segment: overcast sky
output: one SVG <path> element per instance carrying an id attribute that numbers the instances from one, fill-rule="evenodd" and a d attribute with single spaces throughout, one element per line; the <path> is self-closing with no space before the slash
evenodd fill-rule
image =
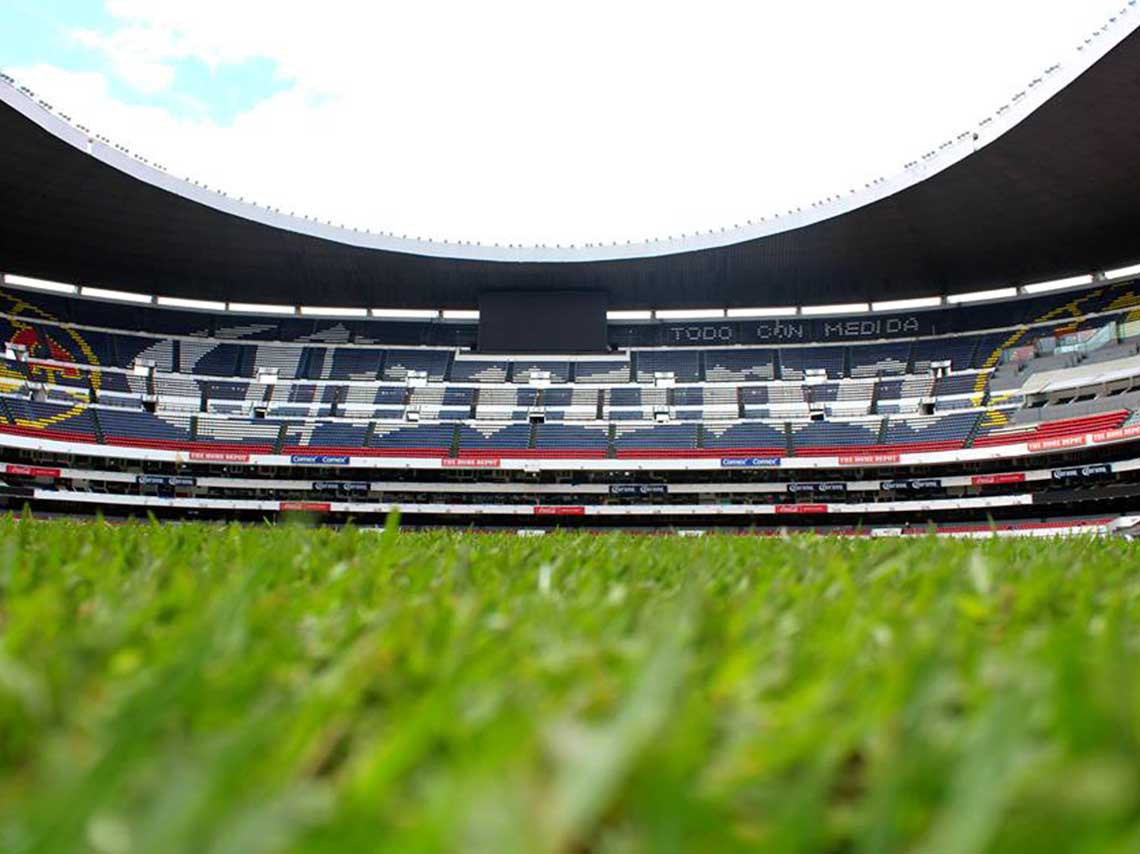
<path id="1" fill-rule="evenodd" d="M 1077 63 L 1076 46 L 1125 4 L 1125 0 L 760 0 L 501 2 L 497 0 L 378 2 L 359 0 L 5 0 L 0 5 L 0 61 L 8 72 L 74 119 L 184 176 L 274 206 L 351 226 L 414 236 L 519 244 L 605 242 L 671 236 L 769 216 L 901 171 L 904 163 L 978 123 L 1054 62 Z"/>

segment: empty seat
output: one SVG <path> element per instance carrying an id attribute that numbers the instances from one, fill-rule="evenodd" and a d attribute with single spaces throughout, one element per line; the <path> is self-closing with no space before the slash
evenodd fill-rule
<path id="1" fill-rule="evenodd" d="M 697 449 L 697 429 L 695 424 L 657 424 L 649 426 L 616 426 L 614 443 L 618 456 L 652 456 L 653 452 L 666 451 L 674 452 Z"/>
<path id="2" fill-rule="evenodd" d="M 508 365 L 507 361 L 464 360 L 456 359 L 452 365 L 450 377 L 453 382 L 502 383 L 507 380 Z"/>
<path id="3" fill-rule="evenodd" d="M 145 446 L 150 445 L 159 447 L 172 443 L 180 444 L 190 441 L 190 415 L 169 413 L 153 414 L 139 410 L 135 411 L 118 410 L 100 407 L 96 412 L 106 443 Z"/>
<path id="4" fill-rule="evenodd" d="M 850 350 L 851 369 L 850 374 L 852 378 L 867 378 L 885 376 L 901 375 L 906 373 L 911 346 L 910 342 L 852 346 Z"/>
<path id="5" fill-rule="evenodd" d="M 576 456 L 602 457 L 606 455 L 609 445 L 609 427 L 604 425 L 595 426 L 556 424 L 545 424 L 537 426 L 536 432 L 535 449 L 547 455 L 556 456 L 560 453 Z"/>
<path id="6" fill-rule="evenodd" d="M 340 347 L 330 350 L 326 358 L 330 368 L 322 378 L 335 380 L 375 380 L 379 374 L 383 351 L 378 349 Z"/>
<path id="7" fill-rule="evenodd" d="M 426 372 L 429 380 L 439 382 L 443 380 L 447 371 L 451 355 L 449 351 L 431 350 L 388 350 L 385 358 L 383 372 L 385 380 L 404 380 L 410 370 Z"/>
<path id="8" fill-rule="evenodd" d="M 458 449 L 461 455 L 467 451 L 506 450 L 522 451 L 528 448 L 531 431 L 529 424 L 474 425 L 460 424 Z"/>
<path id="9" fill-rule="evenodd" d="M 703 430 L 703 446 L 708 449 L 735 450 L 762 453 L 768 456 L 782 455 L 786 451 L 787 441 L 784 424 L 752 421 L 726 425 L 706 425 Z"/>
<path id="10" fill-rule="evenodd" d="M 844 377 L 845 352 L 843 348 L 831 347 L 797 347 L 793 348 L 781 348 L 780 353 L 781 377 L 785 380 L 803 380 L 809 370 L 824 370 L 828 378 L 837 379 Z"/>
<path id="11" fill-rule="evenodd" d="M 911 446 L 915 449 L 932 450 L 962 448 L 981 415 L 977 412 L 944 415 L 924 416 L 890 417 L 882 444 L 896 446 Z"/>
<path id="12" fill-rule="evenodd" d="M 652 383 L 657 373 L 671 373 L 677 382 L 694 382 L 699 380 L 699 353 L 695 351 L 671 350 L 647 350 L 636 353 L 637 377 L 638 382 Z"/>
<path id="13" fill-rule="evenodd" d="M 408 425 L 396 423 L 376 422 L 374 430 L 366 446 L 374 452 L 397 456 L 403 453 L 414 455 L 445 456 L 450 451 L 454 429 L 452 424 L 426 424 Z"/>
<path id="14" fill-rule="evenodd" d="M 541 373 L 549 374 L 549 381 L 555 383 L 565 383 L 569 380 L 570 363 L 559 361 L 531 361 L 527 362 L 515 362 L 512 367 L 512 378 L 514 382 L 521 383 L 530 382 L 532 378 Z"/>
<path id="15" fill-rule="evenodd" d="M 31 435 L 56 436 L 84 441 L 95 441 L 95 425 L 89 409 L 78 401 L 65 402 L 57 401 L 35 401 L 13 397 L 3 397 L 9 429 Z"/>
<path id="16" fill-rule="evenodd" d="M 876 445 L 882 425 L 882 419 L 877 418 L 861 421 L 824 421 L 792 425 L 793 443 L 796 453 L 813 452 L 827 453 Z"/>
<path id="17" fill-rule="evenodd" d="M 269 453 L 274 447 L 282 425 L 277 421 L 219 418 L 202 415 L 197 418 L 197 442 L 227 443 L 254 446 Z"/>
<path id="18" fill-rule="evenodd" d="M 705 353 L 706 379 L 710 382 L 736 382 L 767 381 L 775 379 L 775 351 L 756 349 L 728 349 L 724 350 L 710 350 Z"/>
<path id="19" fill-rule="evenodd" d="M 631 363 L 627 360 L 599 361 L 590 360 L 573 363 L 575 382 L 582 383 L 602 384 L 607 383 L 625 383 L 631 380 Z"/>

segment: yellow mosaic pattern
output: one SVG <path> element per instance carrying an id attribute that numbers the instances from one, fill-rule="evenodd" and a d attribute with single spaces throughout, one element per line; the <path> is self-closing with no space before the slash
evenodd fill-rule
<path id="1" fill-rule="evenodd" d="M 1088 312 L 1082 311 L 1082 305 L 1105 294 L 1105 288 L 1098 288 L 1038 317 L 1030 325 L 1045 323 L 1068 316 L 1077 321 Z M 996 407 L 1009 400 L 1012 395 L 1004 392 L 991 398 L 981 425 L 983 427 L 994 427 L 1008 424 L 1008 417 Z M 1004 350 L 1016 346 L 1025 336 L 1029 329 L 1021 329 L 1015 331 L 989 355 L 983 364 L 983 368 L 988 370 L 996 367 L 1000 360 Z M 981 406 L 985 396 L 985 388 L 989 377 L 988 373 L 979 373 L 976 378 L 971 402 L 974 407 Z M 1140 305 L 1140 300 L 1130 292 L 1114 300 L 1113 305 L 1131 298 L 1133 304 Z"/>
<path id="2" fill-rule="evenodd" d="M 28 302 L 18 295 L 2 291 L 3 309 L 14 331 L 9 340 L 17 343 L 34 342 L 33 346 L 38 346 L 39 339 L 34 329 L 23 318 L 59 323 L 58 319 Z M 57 414 L 41 419 L 15 418 L 16 426 L 36 430 L 46 430 L 81 414 L 85 408 L 87 394 L 83 391 L 67 389 L 64 393 L 77 399 L 75 403 Z M 53 356 L 65 354 L 74 360 L 76 351 L 85 362 L 76 360 L 70 363 L 96 366 L 100 364 L 93 350 L 85 339 L 75 329 L 61 325 L 54 328 L 67 336 L 74 348 L 70 349 L 51 339 L 60 352 L 46 354 L 54 361 L 62 361 Z M 59 376 L 78 372 L 79 368 L 71 368 L 54 365 L 31 364 L 26 365 L 33 379 L 55 385 Z M 5 364 L 0 364 L 0 391 L 11 391 L 17 389 L 25 383 L 25 377 Z M 90 383 L 96 392 L 101 388 L 102 378 L 100 371 L 89 371 Z M 29 359 L 44 358 L 29 347 Z"/>

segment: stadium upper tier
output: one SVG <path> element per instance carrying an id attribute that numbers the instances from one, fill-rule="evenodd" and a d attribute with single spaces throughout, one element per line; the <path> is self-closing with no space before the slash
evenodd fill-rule
<path id="1" fill-rule="evenodd" d="M 1028 325 L 1062 325 L 1080 318 L 1128 310 L 1140 303 L 1135 280 L 1125 279 L 1034 296 L 904 311 L 758 317 L 745 319 L 609 321 L 608 332 L 609 348 L 720 348 L 730 360 L 746 359 L 747 354 L 734 356 L 729 348 L 745 345 L 794 348 L 798 345 L 826 344 L 837 347 L 848 344 L 876 343 L 897 359 L 903 341 L 1009 330 Z M 254 314 L 237 311 L 182 310 L 164 306 L 71 297 L 13 287 L 0 293 L 0 312 L 11 314 L 15 305 L 24 304 L 29 321 L 39 316 L 89 329 L 252 342 L 276 342 L 304 344 L 475 349 L 478 337 L 477 322 L 436 317 L 429 319 L 387 319 Z M 962 343 L 951 350 L 965 368 L 973 355 L 961 352 Z M 921 364 L 926 348 L 936 352 L 940 344 L 919 345 L 917 358 Z"/>
<path id="2" fill-rule="evenodd" d="M 510 248 L 424 242 L 337 228 L 255 206 L 173 177 L 67 121 L 12 85 L 0 82 L 0 269 L 31 276 L 191 298 L 308 305 L 446 308 L 474 308 L 481 293 L 497 289 L 602 291 L 613 309 L 800 305 L 880 301 L 1016 285 L 1121 267 L 1140 260 L 1134 225 L 1140 221 L 1140 116 L 1140 48 L 1135 0 L 1130 0 L 1117 17 L 1083 46 L 1079 54 L 1041 74 L 990 120 L 921 156 L 897 178 L 880 179 L 788 214 L 715 234 L 623 246 Z"/>

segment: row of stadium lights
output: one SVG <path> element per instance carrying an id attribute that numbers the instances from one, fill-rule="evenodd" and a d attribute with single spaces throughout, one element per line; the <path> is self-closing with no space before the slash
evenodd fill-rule
<path id="1" fill-rule="evenodd" d="M 1057 63 L 1045 70 L 1042 76 L 1033 79 L 1026 89 L 1015 94 L 1010 102 L 999 108 L 993 116 L 986 117 L 979 124 L 979 129 L 984 129 L 997 117 L 1003 116 L 1047 78 L 1061 69 L 1061 64 Z M 967 142 L 976 142 L 979 138 L 978 131 L 967 131 L 904 165 L 904 170 L 910 170 L 933 159 L 950 147 Z M 140 156 L 79 124 L 74 124 L 75 128 L 88 135 L 89 139 L 99 141 L 149 167 L 165 172 L 165 167 Z M 1118 17 L 1128 14 L 1139 0 L 1128 0 L 1127 6 L 1123 7 L 1117 15 L 1110 18 L 1107 23 L 1084 40 L 1076 49 L 1082 51 L 1114 26 Z M 29 88 L 17 84 L 12 77 L 0 72 L 0 77 L 48 111 L 54 113 L 53 106 L 35 96 Z M 358 233 L 373 235 L 378 233 L 341 224 L 337 226 L 330 220 L 319 220 L 303 214 L 302 219 Z M 817 209 L 841 200 L 841 195 L 835 195 L 809 204 L 810 208 Z M 443 245 L 472 246 L 484 246 L 478 241 L 442 239 Z M 280 208 L 260 205 L 240 197 L 236 200 L 279 215 Z M 865 191 L 888 182 L 888 178 L 880 177 L 865 184 Z M 665 238 L 646 238 L 643 245 L 674 241 L 671 235 Z M 534 248 L 547 249 L 551 247 L 544 244 L 528 247 L 521 244 L 507 244 L 506 248 Z M 209 192 L 209 186 L 188 177 L 184 181 Z M 605 248 L 605 243 L 584 243 L 582 248 Z M 787 215 L 794 216 L 803 212 L 803 207 L 788 210 Z M 699 231 L 691 235 L 682 232 L 680 239 L 703 236 Z M 414 241 L 434 243 L 434 239 L 415 236 Z M 213 190 L 215 194 L 227 199 L 231 198 L 225 191 Z M 393 232 L 379 232 L 380 236 L 397 238 Z M 70 116 L 60 113 L 59 117 L 72 125 Z M 728 227 L 720 227 L 719 234 L 728 233 Z M 719 233 L 715 228 L 706 233 L 711 236 Z M 403 240 L 410 239 L 406 233 L 398 236 Z M 735 224 L 731 230 L 741 230 L 741 225 Z M 759 223 L 768 222 L 768 217 L 761 217 Z M 747 225 L 752 226 L 758 223 L 747 219 Z M 622 244 L 615 241 L 608 245 L 616 247 Z M 853 188 L 848 195 L 855 195 L 859 192 Z M 633 240 L 626 240 L 625 245 L 633 245 Z M 576 249 L 578 245 L 570 244 L 568 249 Z M 780 219 L 783 215 L 776 215 L 773 219 Z M 299 216 L 291 212 L 288 216 L 295 217 Z M 563 248 L 559 243 L 552 248 Z M 500 243 L 494 243 L 494 247 L 500 247 Z"/>
<path id="2" fill-rule="evenodd" d="M 1078 288 L 1098 282 L 1113 282 L 1140 276 L 1140 263 L 1129 267 L 1025 285 L 938 296 L 867 303 L 854 303 L 801 306 L 714 309 L 638 310 L 607 312 L 607 319 L 614 321 L 638 321 L 661 320 L 671 321 L 830 316 L 848 316 L 861 313 L 888 312 L 970 304 Z M 234 313 L 307 317 L 469 321 L 478 320 L 479 312 L 475 310 L 398 309 L 309 306 L 214 301 L 150 295 L 89 286 L 80 286 L 6 273 L 3 277 L 4 283 L 15 287 L 97 299 L 172 308 Z"/>

